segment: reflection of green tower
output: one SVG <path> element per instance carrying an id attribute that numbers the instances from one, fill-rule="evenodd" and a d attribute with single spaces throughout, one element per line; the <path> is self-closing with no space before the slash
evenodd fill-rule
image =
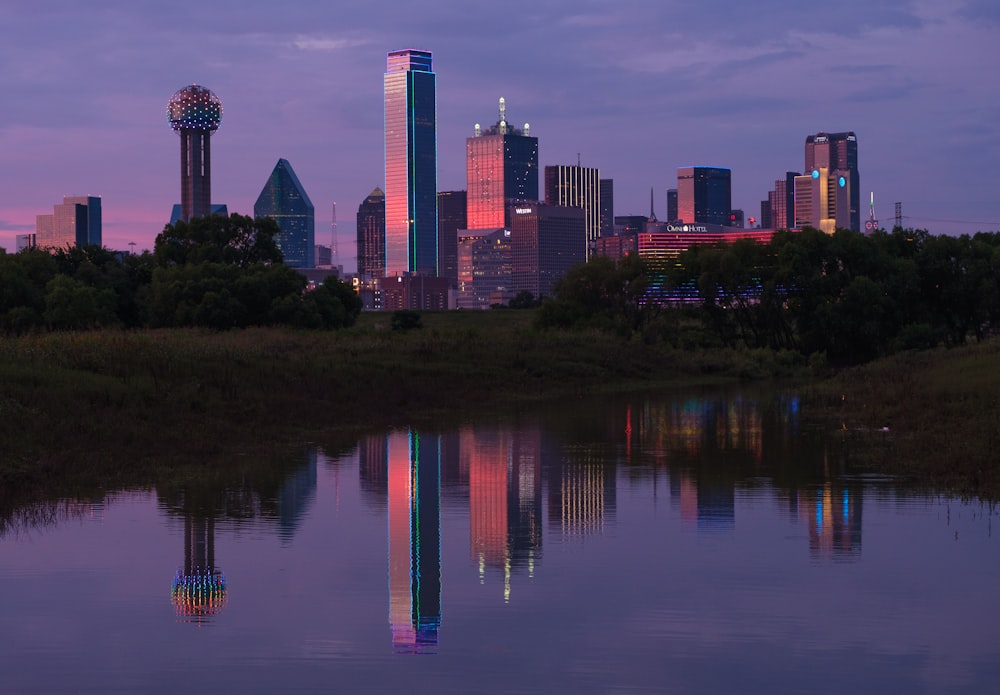
<path id="1" fill-rule="evenodd" d="M 185 539 L 185 561 L 183 569 L 178 569 L 173 581 L 172 590 L 172 600 L 178 616 L 190 622 L 204 622 L 223 608 L 226 601 L 226 580 L 221 570 L 215 567 L 214 550 L 214 519 L 210 517 L 196 517 L 192 515 L 185 515 L 184 521 Z"/>
<path id="2" fill-rule="evenodd" d="M 392 629 L 394 650 L 398 653 L 425 653 L 436 648 L 441 617 L 440 478 L 440 445 L 436 437 L 422 437 L 416 432 L 391 433 L 386 439 L 388 477 L 389 575 L 390 622 Z"/>

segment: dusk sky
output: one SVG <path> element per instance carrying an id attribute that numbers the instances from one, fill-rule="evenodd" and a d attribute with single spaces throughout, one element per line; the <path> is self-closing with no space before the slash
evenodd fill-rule
<path id="1" fill-rule="evenodd" d="M 539 138 L 539 166 L 580 162 L 615 180 L 615 214 L 649 214 L 651 187 L 658 217 L 666 217 L 666 189 L 675 187 L 677 167 L 701 165 L 732 168 L 733 205 L 758 218 L 760 202 L 785 171 L 802 171 L 806 135 L 852 130 L 857 134 L 863 212 L 873 191 L 880 225 L 892 228 L 895 202 L 902 202 L 903 224 L 941 234 L 1000 230 L 1000 7 L 997 0 L 844 0 L 834 3 L 639 0 L 591 1 L 430 2 L 187 0 L 160 3 L 132 0 L 2 0 L 0 7 L 0 162 L 0 245 L 13 251 L 16 234 L 34 231 L 34 220 L 68 195 L 101 195 L 105 247 L 149 249 L 180 198 L 179 140 L 164 116 L 171 93 L 193 82 L 212 89 L 224 103 L 223 123 L 212 139 L 212 200 L 242 214 L 252 214 L 253 204 L 278 158 L 288 159 L 316 207 L 316 242 L 330 243 L 332 202 L 337 202 L 339 262 L 349 271 L 355 267 L 355 214 L 370 190 L 384 185 L 382 83 L 387 51 L 411 47 L 433 52 L 438 104 L 438 191 L 465 189 L 465 142 L 477 124 L 494 124 L 499 96 L 506 99 L 508 120 Z"/>

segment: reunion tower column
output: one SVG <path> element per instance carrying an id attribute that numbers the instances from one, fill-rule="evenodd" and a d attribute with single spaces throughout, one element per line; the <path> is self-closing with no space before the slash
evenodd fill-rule
<path id="1" fill-rule="evenodd" d="M 181 220 L 188 221 L 195 217 L 205 217 L 211 213 L 210 137 L 220 126 L 222 115 L 222 105 L 220 99 L 210 90 L 195 83 L 179 90 L 172 95 L 167 106 L 167 118 L 173 128 L 181 137 Z"/>

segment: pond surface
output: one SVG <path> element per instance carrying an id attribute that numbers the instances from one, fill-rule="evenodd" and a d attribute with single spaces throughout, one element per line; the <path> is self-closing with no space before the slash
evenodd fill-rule
<path id="1" fill-rule="evenodd" d="M 276 692 L 688 693 L 995 692 L 1000 682 L 1000 549 L 991 529 L 998 513 L 987 504 L 910 493 L 888 480 L 851 475 L 837 442 L 824 442 L 803 427 L 794 395 L 742 391 L 573 401 L 530 413 L 486 416 L 437 431 L 404 429 L 365 438 L 346 452 L 304 446 L 280 481 L 240 481 L 205 489 L 130 491 L 92 500 L 63 500 L 7 514 L 0 527 L 0 693 Z"/>

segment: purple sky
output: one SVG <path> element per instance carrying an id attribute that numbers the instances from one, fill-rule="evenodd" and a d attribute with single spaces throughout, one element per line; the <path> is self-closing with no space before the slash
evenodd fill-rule
<path id="1" fill-rule="evenodd" d="M 580 162 L 615 180 L 615 214 L 648 214 L 651 187 L 658 216 L 666 216 L 666 189 L 675 187 L 677 166 L 706 165 L 732 168 L 734 206 L 759 217 L 759 202 L 786 170 L 802 171 L 804 138 L 813 132 L 854 130 L 858 137 L 862 200 L 873 191 L 880 224 L 892 227 L 895 202 L 901 201 L 905 225 L 948 234 L 1000 229 L 1000 5 L 994 0 L 841 0 L 836 3 L 638 0 L 382 3 L 342 0 L 136 2 L 132 0 L 5 0 L 0 7 L 0 142 L 0 245 L 13 250 L 15 234 L 33 231 L 35 215 L 47 212 L 66 195 L 102 195 L 105 246 L 150 248 L 179 198 L 179 143 L 164 117 L 171 93 L 192 82 L 211 88 L 224 102 L 223 124 L 213 139 L 213 200 L 248 215 L 276 160 L 288 158 L 316 207 L 316 242 L 330 243 L 331 202 L 337 201 L 340 264 L 354 269 L 354 220 L 358 205 L 375 186 L 383 186 L 382 87 L 386 51 L 410 47 L 433 51 L 438 88 L 439 190 L 465 189 L 464 147 L 476 124 L 496 122 L 498 97 L 505 96 L 510 123 L 528 123 L 539 140 L 540 166 Z"/>

